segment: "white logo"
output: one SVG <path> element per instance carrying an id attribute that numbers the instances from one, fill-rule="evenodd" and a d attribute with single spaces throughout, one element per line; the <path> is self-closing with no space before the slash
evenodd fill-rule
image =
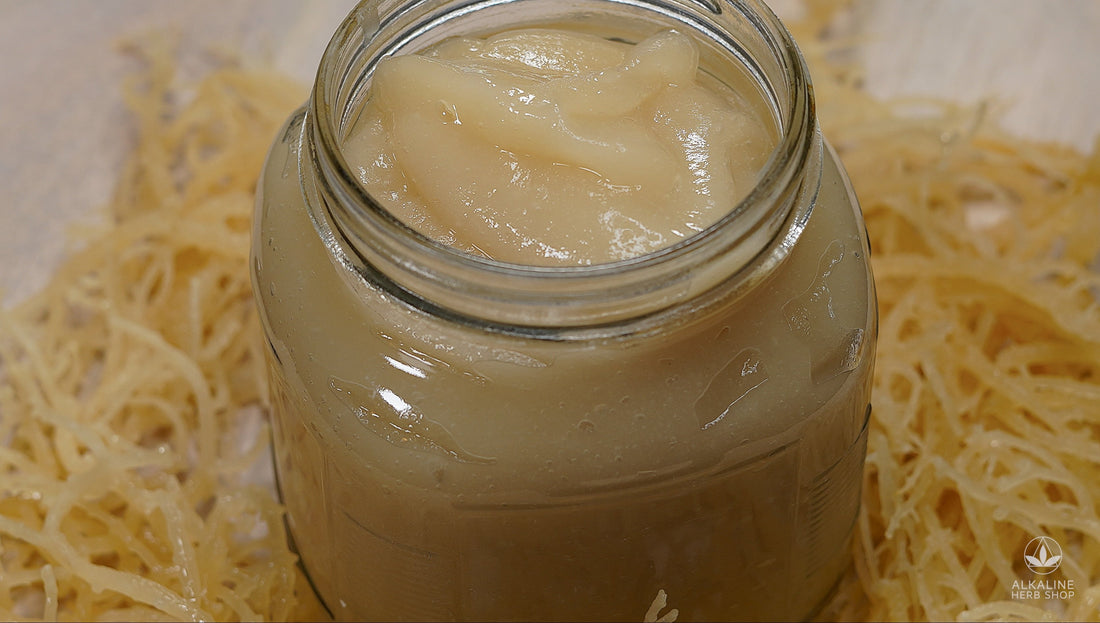
<path id="1" fill-rule="evenodd" d="M 1033 577 L 1027 580 L 1013 580 L 1011 589 L 1012 600 L 1064 600 L 1072 599 L 1076 592 L 1074 579 L 1051 579 L 1047 577 L 1059 568 L 1063 558 L 1063 552 L 1058 542 L 1048 536 L 1038 536 L 1028 542 L 1024 549 L 1023 556 L 1025 565 L 1035 574 L 1042 577 Z"/>
<path id="2" fill-rule="evenodd" d="M 1031 540 L 1024 548 L 1024 561 L 1027 567 L 1035 573 L 1041 575 L 1049 575 L 1059 568 L 1062 560 L 1062 551 L 1060 546 L 1054 539 L 1044 536 L 1040 536 Z"/>

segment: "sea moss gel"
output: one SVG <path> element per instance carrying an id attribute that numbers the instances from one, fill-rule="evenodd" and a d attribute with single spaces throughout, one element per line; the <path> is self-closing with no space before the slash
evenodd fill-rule
<path id="1" fill-rule="evenodd" d="M 260 188 L 253 244 L 253 281 L 270 355 L 276 470 L 292 536 L 319 596 L 338 619 L 639 620 L 660 588 L 684 620 L 797 619 L 813 614 L 848 562 L 846 549 L 858 505 L 875 337 L 875 303 L 863 224 L 846 178 L 818 131 L 804 65 L 782 24 L 761 4 L 728 2 L 495 0 L 482 2 L 362 2 L 340 28 L 323 59 L 311 99 L 288 122 L 271 149 Z"/>
<path id="2" fill-rule="evenodd" d="M 711 226 L 750 191 L 776 143 L 774 121 L 747 79 L 738 84 L 748 97 L 699 71 L 699 49 L 690 37 L 677 31 L 660 31 L 633 45 L 592 34 L 558 29 L 520 29 L 481 38 L 455 37 L 419 54 L 390 57 L 379 62 L 360 118 L 341 147 L 364 185 L 394 216 L 430 237 L 478 256 L 524 265 L 583 265 L 628 259 L 662 250 Z"/>

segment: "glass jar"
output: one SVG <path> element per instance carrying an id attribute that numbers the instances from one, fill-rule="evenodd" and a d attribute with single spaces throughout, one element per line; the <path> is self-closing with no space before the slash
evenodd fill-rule
<path id="1" fill-rule="evenodd" d="M 409 2 L 367 0 L 350 13 L 324 55 L 310 101 L 290 118 L 271 149 L 260 186 L 253 240 L 253 283 L 268 348 L 277 478 L 295 545 L 320 597 L 337 619 L 524 620 L 639 620 L 661 588 L 684 619 L 801 619 L 815 612 L 849 561 L 847 546 L 858 509 L 876 331 L 876 309 L 864 225 L 847 178 L 818 130 L 806 67 L 787 31 L 762 3 L 677 0 L 484 0 Z M 671 26 L 692 35 L 701 47 L 701 69 L 720 81 L 747 82 L 775 120 L 779 142 L 755 188 L 712 227 L 664 250 L 629 260 L 589 266 L 535 267 L 494 262 L 433 242 L 391 216 L 357 182 L 340 146 L 369 92 L 372 68 L 383 56 L 417 51 L 453 35 L 548 23 L 580 25 L 628 41 Z"/>

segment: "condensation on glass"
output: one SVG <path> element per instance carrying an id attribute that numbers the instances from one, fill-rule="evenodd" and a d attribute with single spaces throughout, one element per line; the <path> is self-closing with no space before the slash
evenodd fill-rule
<path id="1" fill-rule="evenodd" d="M 849 562 L 848 545 L 859 502 L 876 328 L 876 309 L 864 227 L 849 182 L 817 127 L 806 68 L 788 34 L 766 7 L 752 2 L 494 0 L 466 2 L 363 2 L 340 28 L 324 57 L 310 101 L 289 119 L 269 153 L 257 203 L 252 264 L 254 287 L 268 348 L 277 477 L 292 536 L 317 593 L 337 618 L 396 620 L 639 620 L 660 588 L 685 620 L 805 618 L 816 610 Z M 691 34 L 701 50 L 700 68 L 715 81 L 750 84 L 774 123 L 777 145 L 753 189 L 708 229 L 665 249 L 632 259 L 588 266 L 521 266 L 487 260 L 434 242 L 393 218 L 359 183 L 341 148 L 369 94 L 372 69 L 381 56 L 417 52 L 451 36 L 546 24 L 565 25 L 632 42 L 668 27 Z"/>

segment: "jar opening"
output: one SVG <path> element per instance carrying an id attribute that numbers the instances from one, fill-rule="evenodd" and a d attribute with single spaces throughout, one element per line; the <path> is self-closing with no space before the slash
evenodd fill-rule
<path id="1" fill-rule="evenodd" d="M 790 35 L 771 11 L 761 3 L 654 0 L 593 0 L 565 3 L 536 0 L 485 0 L 461 3 L 432 1 L 391 3 L 365 0 L 350 14 L 334 36 L 322 60 L 309 107 L 304 166 L 316 168 L 318 182 L 311 198 L 315 223 L 357 269 L 416 307 L 491 328 L 557 331 L 628 324 L 672 313 L 688 304 L 697 309 L 705 298 L 749 288 L 782 261 L 803 227 L 816 195 L 818 175 L 811 163 L 820 156 L 812 93 L 805 64 Z M 605 31 L 609 37 L 628 36 L 630 32 L 674 28 L 689 33 L 704 50 L 702 69 L 721 81 L 731 70 L 746 73 L 755 81 L 778 126 L 778 143 L 749 193 L 718 220 L 700 232 L 651 253 L 617 261 L 589 265 L 543 266 L 509 263 L 472 255 L 425 236 L 395 217 L 357 180 L 341 146 L 368 96 L 374 67 L 386 56 L 416 52 L 451 36 L 578 20 Z"/>

